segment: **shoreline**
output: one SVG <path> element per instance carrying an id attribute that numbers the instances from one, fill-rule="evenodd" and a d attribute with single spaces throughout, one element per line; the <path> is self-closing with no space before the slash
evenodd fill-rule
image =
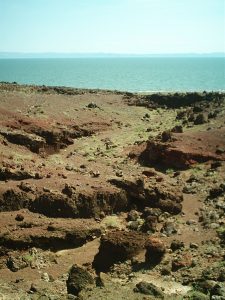
<path id="1" fill-rule="evenodd" d="M 124 94 L 129 93 L 134 95 L 163 94 L 161 95 L 174 94 L 195 94 L 195 93 L 199 94 L 208 93 L 221 94 L 225 94 L 225 89 L 213 90 L 172 90 L 174 91 L 167 90 L 169 91 L 163 90 L 143 90 L 137 91 L 121 90 L 113 89 L 91 88 L 79 88 L 71 86 L 59 85 L 49 85 L 39 84 L 21 83 L 4 81 L 0 81 L 0 86 L 10 86 L 18 88 L 20 88 L 18 87 L 25 88 L 42 89 L 43 93 L 45 88 L 50 90 L 57 91 L 57 89 L 68 90 L 68 89 L 72 91 L 79 92 L 85 91 L 86 92 L 98 92 L 119 93 Z"/>

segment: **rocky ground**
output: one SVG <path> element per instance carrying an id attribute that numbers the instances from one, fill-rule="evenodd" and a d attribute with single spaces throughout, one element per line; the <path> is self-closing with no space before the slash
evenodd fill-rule
<path id="1" fill-rule="evenodd" d="M 0 299 L 110 299 L 225 299 L 225 217 L 225 93 L 216 93 L 133 94 L 127 92 L 75 89 L 62 87 L 28 86 L 0 82 L 0 276 Z"/>

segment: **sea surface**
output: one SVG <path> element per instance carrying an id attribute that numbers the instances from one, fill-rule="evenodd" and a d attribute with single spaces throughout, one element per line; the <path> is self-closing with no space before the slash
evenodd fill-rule
<path id="1" fill-rule="evenodd" d="M 4 59 L 0 59 L 0 81 L 15 82 L 22 84 L 29 84 L 59 86 L 66 86 L 80 88 L 93 88 L 128 91 L 198 91 L 225 91 L 225 58 L 221 57 L 163 57 L 117 57 L 115 58 L 66 58 Z"/>

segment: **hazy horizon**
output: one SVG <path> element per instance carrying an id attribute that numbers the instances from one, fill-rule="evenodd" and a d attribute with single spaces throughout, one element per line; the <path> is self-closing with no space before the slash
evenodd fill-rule
<path id="1" fill-rule="evenodd" d="M 117 58 L 130 57 L 153 57 L 151 58 L 158 57 L 213 57 L 220 57 L 221 58 L 225 57 L 225 52 L 220 52 L 198 53 L 115 53 L 93 52 L 85 52 L 81 53 L 77 52 L 0 52 L 0 59 L 15 58 L 71 58 L 108 58 L 113 57 Z"/>

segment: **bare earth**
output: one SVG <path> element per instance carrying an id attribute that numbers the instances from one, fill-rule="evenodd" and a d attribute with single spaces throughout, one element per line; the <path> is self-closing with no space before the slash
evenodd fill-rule
<path id="1" fill-rule="evenodd" d="M 0 82 L 0 299 L 158 299 L 225 299 L 225 265 L 224 261 L 225 229 L 225 95 L 221 93 L 187 93 L 145 95 L 114 91 L 82 90 L 69 88 L 25 86 Z"/>

